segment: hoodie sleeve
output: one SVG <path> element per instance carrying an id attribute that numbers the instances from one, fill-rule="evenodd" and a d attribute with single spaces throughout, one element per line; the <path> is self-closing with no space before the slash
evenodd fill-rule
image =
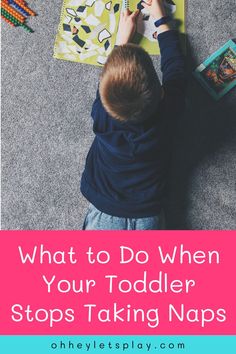
<path id="1" fill-rule="evenodd" d="M 158 39 L 161 53 L 161 68 L 163 75 L 163 86 L 165 93 L 164 101 L 168 111 L 169 115 L 174 119 L 182 113 L 184 109 L 185 103 L 185 97 L 187 82 L 186 77 L 185 60 L 183 55 L 181 49 L 179 38 L 179 32 L 172 30 L 161 33 L 158 35 Z"/>
<path id="2" fill-rule="evenodd" d="M 185 79 L 185 66 L 184 57 L 181 50 L 179 38 L 179 32 L 172 30 L 161 33 L 158 36 L 158 40 L 160 48 L 161 54 L 161 68 L 163 75 L 163 84 L 169 81 L 176 80 L 181 80 Z"/>

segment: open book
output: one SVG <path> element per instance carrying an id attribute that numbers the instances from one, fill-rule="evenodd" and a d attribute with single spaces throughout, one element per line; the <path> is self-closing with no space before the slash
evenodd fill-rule
<path id="1" fill-rule="evenodd" d="M 68 60 L 96 65 L 103 65 L 114 46 L 116 42 L 120 15 L 122 8 L 129 6 L 130 10 L 133 11 L 139 8 L 140 12 L 137 22 L 137 32 L 133 41 L 143 47 L 150 54 L 154 55 L 159 54 L 159 50 L 156 37 L 157 37 L 156 29 L 154 25 L 154 20 L 147 11 L 142 6 L 140 0 L 110 0 L 64 0 L 59 27 L 54 49 L 54 57 L 60 59 Z M 184 0 L 164 0 L 168 14 L 172 16 L 175 24 L 182 33 L 185 31 L 184 20 L 185 11 L 184 8 Z"/>

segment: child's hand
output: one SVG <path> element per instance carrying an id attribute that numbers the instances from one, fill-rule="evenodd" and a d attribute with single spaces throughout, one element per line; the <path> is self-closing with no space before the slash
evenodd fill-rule
<path id="1" fill-rule="evenodd" d="M 167 15 L 166 14 L 163 3 L 163 0 L 146 0 L 142 2 L 142 6 L 146 9 L 147 9 L 151 16 L 156 20 L 158 20 L 163 17 Z"/>
<path id="2" fill-rule="evenodd" d="M 138 16 L 139 12 L 139 10 L 132 12 L 128 9 L 125 9 L 121 14 L 120 18 L 119 29 L 118 31 L 116 45 L 124 45 L 131 41 L 136 29 L 136 20 Z"/>

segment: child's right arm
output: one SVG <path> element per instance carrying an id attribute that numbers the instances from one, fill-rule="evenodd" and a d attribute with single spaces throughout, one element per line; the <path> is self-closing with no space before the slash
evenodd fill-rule
<path id="1" fill-rule="evenodd" d="M 185 81 L 185 67 L 184 58 L 181 50 L 178 32 L 171 30 L 169 24 L 164 24 L 157 27 L 158 39 L 159 44 L 161 53 L 161 69 L 163 73 L 163 82 L 164 86 L 168 81 L 176 80 Z M 163 3 L 163 0 L 146 0 L 142 4 L 149 12 L 155 21 L 167 16 Z"/>

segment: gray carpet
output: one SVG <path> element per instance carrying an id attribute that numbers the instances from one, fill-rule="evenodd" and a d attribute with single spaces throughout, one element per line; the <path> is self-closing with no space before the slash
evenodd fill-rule
<path id="1" fill-rule="evenodd" d="M 36 18 L 32 18 L 27 22 L 36 31 L 32 35 L 20 28 L 14 29 L 3 22 L 2 29 L 2 229 L 80 229 L 88 202 L 80 194 L 79 186 L 86 155 L 93 137 L 90 115 L 91 106 L 95 95 L 100 69 L 96 67 L 52 59 L 53 47 L 59 21 L 62 0 L 39 1 L 29 1 L 29 5 L 39 14 Z M 174 156 L 170 174 L 169 193 L 166 208 L 169 229 L 236 229 L 236 196 L 235 187 L 236 165 L 236 90 L 232 91 L 218 103 L 214 102 L 190 76 L 186 113 L 176 133 Z M 187 13 L 188 53 L 189 71 L 236 34 L 236 0 L 210 0 L 187 0 Z M 159 71 L 159 58 L 153 58 L 158 71 Z"/>

